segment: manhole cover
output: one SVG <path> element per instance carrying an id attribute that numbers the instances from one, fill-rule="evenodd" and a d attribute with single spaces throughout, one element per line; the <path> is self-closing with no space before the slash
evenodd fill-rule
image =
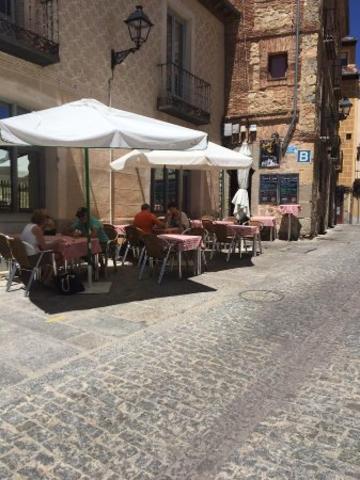
<path id="1" fill-rule="evenodd" d="M 284 297 L 285 296 L 281 293 L 275 291 L 267 290 L 249 290 L 240 293 L 240 297 L 250 301 L 261 302 L 277 302 L 281 301 Z"/>

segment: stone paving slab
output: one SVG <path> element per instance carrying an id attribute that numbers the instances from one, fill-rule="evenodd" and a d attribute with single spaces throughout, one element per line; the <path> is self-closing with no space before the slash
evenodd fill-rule
<path id="1" fill-rule="evenodd" d="M 208 290 L 195 293 L 192 285 L 189 293 L 161 300 L 158 320 L 130 320 L 137 310 L 122 304 L 117 312 L 115 304 L 99 306 L 99 316 L 105 323 L 107 307 L 110 321 L 102 329 L 96 310 L 43 314 L 38 303 L 32 305 L 21 300 L 10 308 L 19 314 L 26 304 L 34 317 L 27 325 L 2 317 L 0 326 L 6 333 L 5 345 L 21 326 L 31 356 L 27 367 L 23 364 L 29 352 L 12 359 L 24 368 L 29 379 L 3 389 L 0 399 L 0 478 L 18 479 L 190 480 L 295 479 L 343 480 L 360 479 L 360 362 L 357 282 L 360 253 L 359 228 L 344 227 L 341 232 L 331 232 L 332 241 L 308 242 L 316 249 L 304 254 L 305 243 L 275 246 L 271 253 L 254 259 L 256 267 L 207 273 L 203 280 Z M 50 354 L 49 366 L 34 368 L 39 362 L 38 352 L 58 350 L 67 354 L 57 359 Z M 141 315 L 156 308 L 155 297 L 142 301 Z M 44 326 L 57 328 L 54 335 L 48 334 Z M 35 338 L 44 343 L 38 351 L 33 342 Z M 56 314 L 65 316 L 56 323 Z M 344 241 L 352 247 L 344 250 Z M 62 325 L 66 334 L 60 336 Z M 89 328 L 86 332 L 86 314 Z"/>

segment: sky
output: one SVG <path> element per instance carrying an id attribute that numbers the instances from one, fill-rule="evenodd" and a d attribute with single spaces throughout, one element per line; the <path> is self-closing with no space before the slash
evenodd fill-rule
<path id="1" fill-rule="evenodd" d="M 360 66 L 360 0 L 350 0 L 350 35 L 351 35 L 357 38 L 358 42 L 359 42 L 357 46 L 357 65 Z"/>

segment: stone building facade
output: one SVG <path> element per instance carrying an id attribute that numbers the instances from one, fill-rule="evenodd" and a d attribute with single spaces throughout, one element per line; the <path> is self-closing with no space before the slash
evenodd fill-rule
<path id="1" fill-rule="evenodd" d="M 355 181 L 360 182 L 360 72 L 356 65 L 356 39 L 352 37 L 345 37 L 342 42 L 341 61 L 342 59 L 342 89 L 343 95 L 349 99 L 352 105 L 349 115 L 341 124 L 340 130 L 342 161 L 338 172 L 336 198 L 337 220 L 340 223 L 360 223 L 360 191 L 356 194 L 357 187 Z"/>
<path id="2" fill-rule="evenodd" d="M 252 214 L 277 213 L 277 206 L 282 203 L 298 203 L 302 206 L 301 221 L 303 235 L 312 235 L 323 232 L 334 223 L 336 167 L 339 161 L 338 112 L 338 102 L 341 96 L 340 46 L 342 37 L 348 33 L 348 4 L 347 0 L 232 0 L 233 5 L 240 10 L 242 17 L 238 30 L 234 29 L 228 38 L 227 61 L 229 92 L 225 122 L 224 144 L 235 147 L 245 139 L 250 141 L 255 161 L 250 183 Z M 230 175 L 230 198 L 236 188 L 236 183 Z"/>
<path id="3" fill-rule="evenodd" d="M 214 2 L 208 0 L 142 0 L 144 10 L 154 24 L 147 42 L 133 55 L 128 56 L 124 63 L 111 69 L 111 49 L 122 50 L 133 46 L 124 21 L 135 8 L 137 2 L 126 0 L 54 0 L 46 2 L 38 0 L 25 0 L 18 2 L 0 2 L 0 99 L 0 115 L 6 116 L 50 107 L 82 98 L 93 98 L 115 107 L 182 125 L 207 131 L 212 142 L 221 143 L 221 127 L 224 114 L 225 90 L 225 67 L 224 60 L 225 34 L 230 25 L 238 21 L 238 11 L 226 0 Z M 72 218 L 76 208 L 84 203 L 82 151 L 73 149 L 46 149 L 19 151 L 0 149 L 0 230 L 15 231 L 29 218 L 28 211 L 38 206 L 46 207 L 53 216 L 61 221 Z M 176 198 L 181 182 L 185 185 L 188 212 L 194 216 L 218 209 L 218 177 L 199 172 L 185 172 L 183 179 L 173 172 L 143 172 L 109 174 L 109 161 L 124 152 L 98 150 L 91 152 L 91 197 L 94 213 L 104 220 L 119 223 L 133 216 L 143 201 L 159 203 Z M 199 110 L 194 95 L 205 90 L 208 94 Z"/>

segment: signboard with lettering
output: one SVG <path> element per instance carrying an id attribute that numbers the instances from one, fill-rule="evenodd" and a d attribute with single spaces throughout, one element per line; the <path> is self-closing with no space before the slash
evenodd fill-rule
<path id="1" fill-rule="evenodd" d="M 281 150 L 281 145 L 276 136 L 270 140 L 266 140 L 260 141 L 260 168 L 280 168 Z"/>
<path id="2" fill-rule="evenodd" d="M 279 175 L 279 203 L 282 204 L 293 204 L 291 203 L 297 204 L 298 202 L 299 178 L 299 174 L 290 174 L 286 175 Z"/>
<path id="3" fill-rule="evenodd" d="M 289 154 L 296 154 L 298 151 L 296 146 L 294 145 L 289 145 L 287 148 L 286 153 Z"/>
<path id="4" fill-rule="evenodd" d="M 260 175 L 259 203 L 264 204 L 278 204 L 278 175 Z"/>
<path id="5" fill-rule="evenodd" d="M 312 158 L 311 151 L 309 150 L 299 150 L 298 152 L 297 161 L 300 163 L 311 163 Z"/>

